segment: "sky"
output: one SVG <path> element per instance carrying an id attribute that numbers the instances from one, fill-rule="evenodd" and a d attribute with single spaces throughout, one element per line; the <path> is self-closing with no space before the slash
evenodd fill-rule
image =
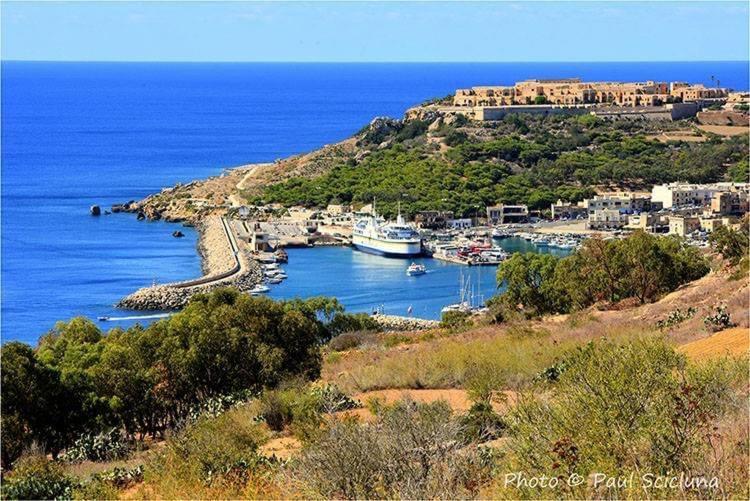
<path id="1" fill-rule="evenodd" d="M 748 60 L 748 2 L 412 2 L 315 2 L 1 2 L 2 60 L 89 61 L 213 61 L 358 62 L 680 61 Z"/>

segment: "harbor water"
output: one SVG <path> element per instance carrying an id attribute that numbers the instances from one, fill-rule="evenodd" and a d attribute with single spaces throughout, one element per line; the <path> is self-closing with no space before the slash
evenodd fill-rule
<path id="1" fill-rule="evenodd" d="M 439 319 L 442 307 L 459 301 L 462 280 L 469 283 L 467 289 L 477 305 L 503 290 L 496 283 L 497 266 L 466 266 L 424 257 L 412 259 L 388 258 L 354 250 L 348 247 L 288 248 L 289 263 L 282 266 L 289 278 L 280 284 L 271 286 L 270 297 L 280 299 L 321 295 L 334 296 L 351 312 L 371 312 L 375 309 L 380 309 L 386 314 L 407 315 L 410 307 L 413 316 L 429 319 Z M 572 251 L 548 247 L 539 247 L 523 239 L 514 237 L 495 241 L 496 245 L 502 247 L 507 253 L 522 252 L 537 252 L 565 256 Z M 423 264 L 427 270 L 424 275 L 407 276 L 406 269 L 412 262 Z"/>

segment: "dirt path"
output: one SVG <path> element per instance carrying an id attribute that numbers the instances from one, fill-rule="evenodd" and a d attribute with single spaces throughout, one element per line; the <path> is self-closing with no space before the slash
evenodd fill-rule
<path id="1" fill-rule="evenodd" d="M 236 192 L 229 195 L 228 200 L 233 207 L 239 207 L 244 205 L 244 201 L 241 199 L 240 192 L 247 188 L 247 183 L 255 177 L 261 171 L 263 167 L 267 167 L 273 165 L 272 163 L 259 163 L 255 164 L 250 164 L 237 168 L 240 169 L 248 169 L 245 174 L 236 185 Z"/>

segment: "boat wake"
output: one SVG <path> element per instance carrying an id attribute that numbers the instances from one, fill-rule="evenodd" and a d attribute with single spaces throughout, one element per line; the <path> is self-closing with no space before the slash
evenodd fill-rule
<path id="1" fill-rule="evenodd" d="M 139 315 L 119 317 L 99 317 L 98 320 L 101 321 L 124 321 L 146 319 L 151 319 L 166 318 L 172 315 L 171 313 L 159 313 L 161 314 L 143 315 Z"/>

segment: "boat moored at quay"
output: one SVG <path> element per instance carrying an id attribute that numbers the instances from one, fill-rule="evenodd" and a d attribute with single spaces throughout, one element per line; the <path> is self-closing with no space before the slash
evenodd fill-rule
<path id="1" fill-rule="evenodd" d="M 422 240 L 420 235 L 412 225 L 406 223 L 399 212 L 396 222 L 388 222 L 378 217 L 373 207 L 373 216 L 360 219 L 355 222 L 352 232 L 352 246 L 361 251 L 389 257 L 410 257 L 420 255 L 422 251 Z"/>

